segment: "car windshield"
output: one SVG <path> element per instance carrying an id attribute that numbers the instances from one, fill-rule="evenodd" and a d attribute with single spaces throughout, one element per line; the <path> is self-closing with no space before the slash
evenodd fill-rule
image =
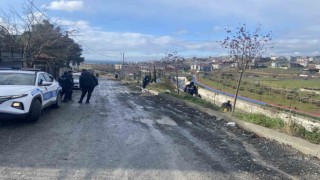
<path id="1" fill-rule="evenodd" d="M 35 81 L 35 74 L 17 73 L 0 73 L 0 85 L 34 85 Z"/>

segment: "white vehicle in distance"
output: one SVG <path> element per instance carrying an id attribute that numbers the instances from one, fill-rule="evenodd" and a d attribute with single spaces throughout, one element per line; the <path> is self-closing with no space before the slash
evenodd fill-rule
<path id="1" fill-rule="evenodd" d="M 0 119 L 12 119 L 23 118 L 30 122 L 35 122 L 40 118 L 42 109 L 52 105 L 58 108 L 61 106 L 61 88 L 58 82 L 49 74 L 45 72 L 32 70 L 0 70 Z"/>
<path id="2" fill-rule="evenodd" d="M 75 90 L 76 89 L 80 89 L 80 85 L 79 80 L 80 82 L 80 77 L 81 73 L 79 72 L 75 73 L 72 73 L 74 85 Z"/>

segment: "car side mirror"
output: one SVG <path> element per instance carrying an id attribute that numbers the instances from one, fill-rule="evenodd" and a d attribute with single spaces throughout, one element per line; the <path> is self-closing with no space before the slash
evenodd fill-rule
<path id="1" fill-rule="evenodd" d="M 52 82 L 51 82 L 40 80 L 41 81 L 37 84 L 40 86 L 48 86 L 52 85 Z"/>

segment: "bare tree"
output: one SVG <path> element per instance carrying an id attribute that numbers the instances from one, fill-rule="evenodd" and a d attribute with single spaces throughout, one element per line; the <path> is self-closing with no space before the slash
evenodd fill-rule
<path id="1" fill-rule="evenodd" d="M 16 9 L 12 8 L 6 11 L 2 9 L 0 11 L 0 46 L 4 46 L 11 47 L 16 46 L 16 43 L 17 35 L 20 33 L 21 27 L 19 27 L 19 18 L 20 20 L 18 13 L 14 10 Z"/>
<path id="2" fill-rule="evenodd" d="M 33 0 L 24 0 L 22 5 L 23 13 L 21 14 L 17 13 L 14 7 L 6 11 L 4 10 L 0 10 L 0 46 L 23 48 L 24 57 L 26 58 L 28 67 L 32 67 L 35 60 L 43 53 L 56 58 L 54 62 L 58 62 L 59 66 L 60 66 L 66 63 L 74 62 L 78 63 L 84 61 L 84 57 L 81 57 L 82 53 L 81 45 L 75 43 L 72 39 L 67 36 L 63 36 L 61 28 L 57 23 L 53 22 L 40 10 L 33 4 Z"/>
<path id="3" fill-rule="evenodd" d="M 253 63 L 255 59 L 261 57 L 261 55 L 265 53 L 268 49 L 273 47 L 271 32 L 265 33 L 267 34 L 262 34 L 260 29 L 261 25 L 258 25 L 253 32 L 250 32 L 247 27 L 245 23 L 236 28 L 235 34 L 230 28 L 226 28 L 227 36 L 224 40 L 219 42 L 222 47 L 228 50 L 229 55 L 235 62 L 236 67 L 239 71 L 239 77 L 236 90 L 233 106 L 233 112 L 235 109 L 236 103 L 241 82 L 242 77 L 245 70 L 249 68 L 249 66 Z"/>

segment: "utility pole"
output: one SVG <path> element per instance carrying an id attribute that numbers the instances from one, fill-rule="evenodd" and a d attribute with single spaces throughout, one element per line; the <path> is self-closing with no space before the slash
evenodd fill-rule
<path id="1" fill-rule="evenodd" d="M 124 78 L 124 65 L 125 57 L 125 53 L 122 53 L 122 65 L 121 69 L 122 73 L 121 73 Z"/>
<path id="2" fill-rule="evenodd" d="M 178 75 L 179 69 L 179 60 L 178 53 L 176 52 L 174 52 L 175 56 L 174 57 L 176 61 L 175 63 L 176 65 L 176 82 L 177 90 L 177 94 L 179 94 L 179 78 L 178 80 L 179 77 L 179 73 Z"/>

